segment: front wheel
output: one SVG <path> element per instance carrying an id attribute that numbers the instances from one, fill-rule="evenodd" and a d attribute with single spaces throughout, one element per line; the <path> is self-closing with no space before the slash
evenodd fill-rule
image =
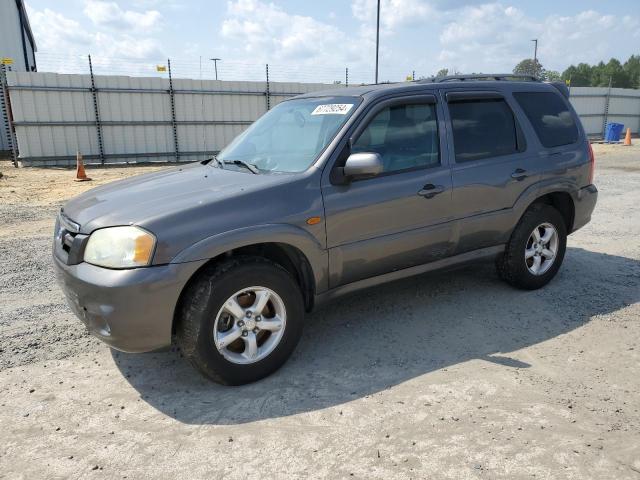
<path id="1" fill-rule="evenodd" d="M 530 290 L 540 288 L 548 283 L 556 274 L 562 263 L 566 248 L 567 231 L 562 215 L 552 206 L 544 204 L 535 204 L 527 210 L 514 230 L 503 255 L 497 261 L 497 269 L 500 277 L 515 287 Z"/>
<path id="2" fill-rule="evenodd" d="M 207 377 L 219 383 L 230 385 L 238 385 L 252 382 L 264 377 L 278 369 L 292 353 L 302 334 L 304 311 L 303 299 L 298 285 L 289 273 L 278 265 L 265 259 L 256 257 L 239 257 L 204 270 L 189 286 L 183 297 L 177 331 L 178 343 L 187 359 Z"/>

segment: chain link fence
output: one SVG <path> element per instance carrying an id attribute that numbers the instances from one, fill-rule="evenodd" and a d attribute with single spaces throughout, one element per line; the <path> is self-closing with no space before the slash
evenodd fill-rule
<path id="1" fill-rule="evenodd" d="M 374 63 L 369 69 L 351 65 L 283 64 L 278 62 L 269 62 L 269 80 L 276 82 L 319 83 L 330 84 L 347 84 L 352 85 L 373 83 L 375 76 Z M 266 81 L 266 63 L 250 63 L 224 59 L 212 59 L 203 57 L 189 59 L 170 58 L 172 78 L 177 79 L 181 78 L 201 80 L 247 81 Z M 161 58 L 149 61 L 133 60 L 91 55 L 93 71 L 95 75 L 123 75 L 127 76 L 168 78 L 168 60 Z M 81 74 L 89 73 L 88 55 L 73 55 L 53 53 L 37 53 L 38 72 Z M 381 69 L 380 82 L 392 82 L 423 78 L 431 75 L 424 72 L 416 72 L 414 67 L 409 66 L 405 69 Z"/>

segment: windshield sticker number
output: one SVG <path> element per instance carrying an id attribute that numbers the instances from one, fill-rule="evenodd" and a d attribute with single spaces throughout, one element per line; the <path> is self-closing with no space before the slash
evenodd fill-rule
<path id="1" fill-rule="evenodd" d="M 312 112 L 311 115 L 325 115 L 329 114 L 346 115 L 350 110 L 353 106 L 353 104 L 326 104 L 322 105 L 318 105 Z"/>

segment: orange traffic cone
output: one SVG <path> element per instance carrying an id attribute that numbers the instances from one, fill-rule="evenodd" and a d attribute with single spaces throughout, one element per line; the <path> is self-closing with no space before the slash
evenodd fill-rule
<path id="1" fill-rule="evenodd" d="M 84 166 L 82 156 L 79 151 L 78 153 L 77 151 L 76 163 L 77 162 L 76 175 L 75 182 L 91 181 L 91 178 L 87 177 Z"/>
<path id="2" fill-rule="evenodd" d="M 632 129 L 628 128 L 627 129 L 625 138 L 624 143 L 625 146 L 631 146 L 631 130 Z"/>

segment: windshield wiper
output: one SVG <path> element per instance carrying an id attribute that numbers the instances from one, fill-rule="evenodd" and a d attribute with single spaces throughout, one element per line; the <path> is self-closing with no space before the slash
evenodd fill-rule
<path id="1" fill-rule="evenodd" d="M 241 166 L 252 172 L 254 174 L 259 174 L 259 170 L 258 169 L 255 165 L 245 162 L 241 160 L 226 160 L 222 163 L 229 165 L 232 165 Z"/>
<path id="2" fill-rule="evenodd" d="M 200 164 L 207 165 L 212 162 L 214 162 L 216 166 L 222 169 L 224 169 L 224 165 L 222 161 L 218 159 L 216 155 L 215 155 L 211 157 L 200 162 L 202 163 Z"/>

